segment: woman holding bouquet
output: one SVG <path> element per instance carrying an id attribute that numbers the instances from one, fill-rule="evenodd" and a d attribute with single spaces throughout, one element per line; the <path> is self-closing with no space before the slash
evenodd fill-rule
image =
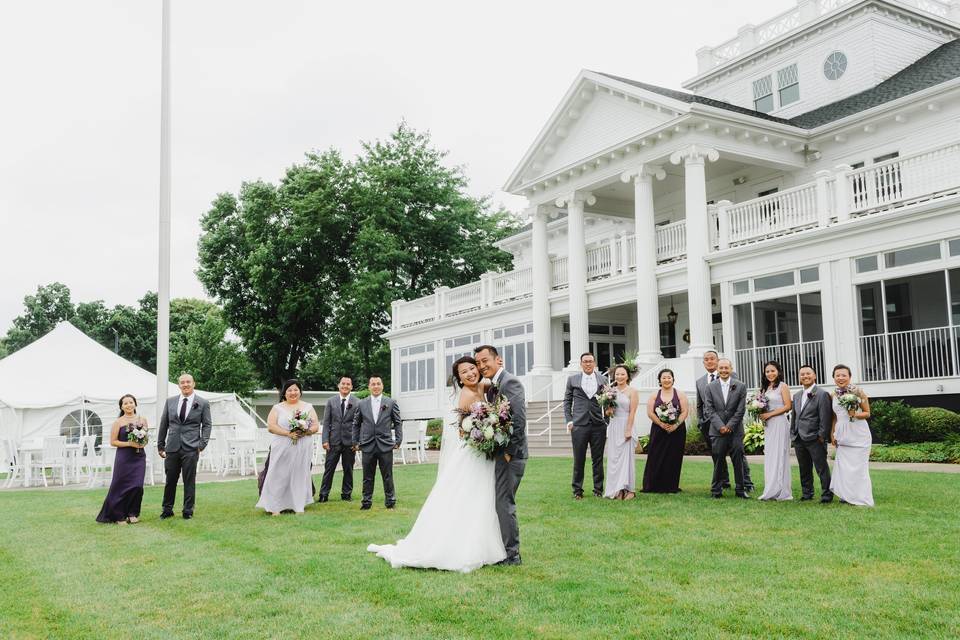
<path id="1" fill-rule="evenodd" d="M 137 401 L 134 396 L 127 394 L 119 399 L 120 415 L 111 428 L 110 443 L 116 450 L 111 483 L 100 512 L 96 518 L 97 522 L 123 524 L 138 522 L 142 503 L 146 458 L 143 448 L 146 442 L 147 420 L 137 415 Z"/>
<path id="2" fill-rule="evenodd" d="M 788 385 L 784 383 L 782 368 L 778 362 L 770 361 L 763 366 L 763 382 L 756 398 L 748 401 L 748 411 L 754 406 L 763 407 L 754 415 L 764 426 L 764 490 L 759 500 L 792 500 L 792 481 L 789 452 L 791 444 L 790 425 L 786 415 L 792 408 L 792 401 Z"/>
<path id="3" fill-rule="evenodd" d="M 869 459 L 872 443 L 872 438 L 867 419 L 871 416 L 869 400 L 865 392 L 851 384 L 851 370 L 846 365 L 838 364 L 833 368 L 833 378 L 837 387 L 833 395 L 832 404 L 834 414 L 831 440 L 836 448 L 836 458 L 831 478 L 830 489 L 839 497 L 841 502 L 863 506 L 874 506 L 872 491 L 872 484 L 869 473 Z"/>
<path id="4" fill-rule="evenodd" d="M 387 561 L 395 568 L 408 567 L 429 568 L 467 573 L 485 565 L 496 564 L 507 559 L 496 510 L 494 462 L 460 436 L 477 428 L 474 417 L 481 413 L 496 414 L 496 406 L 485 400 L 485 390 L 475 359 L 465 355 L 453 362 L 451 373 L 454 388 L 457 392 L 452 419 L 446 422 L 441 439 L 441 449 L 436 481 L 408 535 L 394 544 L 381 545 L 371 544 L 367 549 Z"/>
<path id="5" fill-rule="evenodd" d="M 276 516 L 287 509 L 302 514 L 306 505 L 312 502 L 313 492 L 311 478 L 313 447 L 312 436 L 318 432 L 320 423 L 314 408 L 301 399 L 302 391 L 299 381 L 292 379 L 284 383 L 280 396 L 280 402 L 271 409 L 268 418 L 268 429 L 273 435 L 268 459 L 269 463 L 260 498 L 256 506 Z"/>
<path id="6" fill-rule="evenodd" d="M 608 422 L 607 433 L 608 466 L 607 477 L 607 486 L 604 496 L 611 499 L 630 500 L 635 498 L 635 463 L 634 459 L 637 435 L 634 431 L 634 422 L 639 402 L 639 393 L 629 385 L 631 375 L 629 370 L 623 363 L 615 366 L 612 372 L 616 395 L 614 411 Z"/>
<path id="7" fill-rule="evenodd" d="M 659 391 L 651 395 L 647 403 L 647 414 L 652 422 L 646 464 L 644 472 L 642 491 L 657 493 L 675 493 L 680 491 L 679 484 L 686 437 L 685 421 L 689 411 L 688 401 L 685 395 L 674 388 L 674 376 L 671 369 L 663 369 L 658 375 Z"/>

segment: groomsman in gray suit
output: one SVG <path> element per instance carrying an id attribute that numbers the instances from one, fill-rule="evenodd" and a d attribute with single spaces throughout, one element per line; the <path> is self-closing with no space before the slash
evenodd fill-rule
<path id="1" fill-rule="evenodd" d="M 338 384 L 338 395 L 327 399 L 322 421 L 323 425 L 321 440 L 325 455 L 324 471 L 317 502 L 327 502 L 332 487 L 333 477 L 338 464 L 342 463 L 341 500 L 351 501 L 353 482 L 353 469 L 356 454 L 353 450 L 353 425 L 357 403 L 351 394 L 353 386 L 351 375 L 343 375 Z"/>
<path id="2" fill-rule="evenodd" d="M 392 475 L 393 451 L 399 448 L 402 441 L 402 421 L 399 407 L 395 400 L 383 396 L 383 382 L 379 375 L 369 377 L 368 386 L 371 395 L 359 402 L 354 417 L 352 436 L 353 451 L 362 451 L 362 463 L 363 473 L 361 510 L 371 509 L 375 477 L 378 465 L 384 486 L 386 509 L 393 509 L 397 499 Z"/>
<path id="3" fill-rule="evenodd" d="M 704 413 L 707 385 L 717 380 L 719 376 L 717 371 L 719 359 L 717 351 L 709 350 L 703 356 L 703 365 L 706 373 L 696 380 L 697 408 L 698 427 L 707 446 L 712 451 L 712 446 L 709 433 L 710 429 L 710 417 Z M 749 492 L 754 489 L 747 460 L 744 457 L 744 487 Z M 721 483 L 723 488 L 730 488 L 728 467 L 725 462 L 720 468 Z M 738 380 L 739 378 L 735 370 L 731 375 L 731 379 Z"/>
<path id="4" fill-rule="evenodd" d="M 591 449 L 593 484 L 593 496 L 598 497 L 603 495 L 604 472 L 603 467 L 603 455 L 606 439 L 606 424 L 601 406 L 596 398 L 597 393 L 607 382 L 597 370 L 594 355 L 588 352 L 581 355 L 580 362 L 582 372 L 570 376 L 567 381 L 563 406 L 567 429 L 572 435 L 574 464 L 572 486 L 574 500 L 583 499 L 583 485 L 587 446 Z"/>
<path id="5" fill-rule="evenodd" d="M 745 455 L 743 441 L 744 434 L 743 423 L 746 400 L 746 385 L 732 378 L 732 362 L 724 357 L 718 361 L 718 379 L 707 386 L 704 411 L 710 420 L 709 434 L 714 460 L 714 471 L 712 480 L 711 493 L 714 498 L 722 497 L 722 484 L 721 467 L 726 467 L 726 457 L 730 456 L 734 469 L 735 493 L 740 498 L 750 498 L 745 488 L 744 469 Z"/>
<path id="6" fill-rule="evenodd" d="M 195 501 L 195 486 L 196 472 L 199 455 L 206 447 L 209 440 L 212 426 L 210 403 L 195 393 L 195 382 L 193 376 L 185 372 L 177 379 L 181 394 L 167 399 L 160 421 L 157 443 L 159 457 L 164 458 L 166 479 L 160 519 L 172 518 L 178 482 L 182 473 L 184 488 L 182 517 L 190 520 L 193 516 Z"/>
<path id="7" fill-rule="evenodd" d="M 816 373 L 810 365 L 804 365 L 798 370 L 799 378 L 803 388 L 794 395 L 791 422 L 791 435 L 799 467 L 802 492 L 801 500 L 812 500 L 814 495 L 813 467 L 820 478 L 821 491 L 821 503 L 830 503 L 833 499 L 833 494 L 830 488 L 831 476 L 827 460 L 827 444 L 831 434 L 833 414 L 830 394 L 816 385 Z"/>

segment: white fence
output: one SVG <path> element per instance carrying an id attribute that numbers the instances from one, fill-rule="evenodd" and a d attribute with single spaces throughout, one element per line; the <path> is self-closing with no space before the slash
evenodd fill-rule
<path id="1" fill-rule="evenodd" d="M 737 375 L 750 387 L 755 388 L 759 386 L 764 365 L 770 361 L 777 361 L 781 366 L 785 382 L 792 386 L 799 385 L 798 369 L 805 364 L 813 367 L 819 381 L 825 381 L 823 341 L 802 342 L 737 350 L 735 354 Z"/>
<path id="2" fill-rule="evenodd" d="M 960 364 L 957 350 L 960 345 L 960 327 L 942 327 L 864 336 L 860 337 L 860 349 L 862 378 L 865 382 L 950 377 L 960 376 Z"/>

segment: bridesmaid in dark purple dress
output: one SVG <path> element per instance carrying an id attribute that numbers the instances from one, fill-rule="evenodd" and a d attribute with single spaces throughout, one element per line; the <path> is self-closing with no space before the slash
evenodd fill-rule
<path id="1" fill-rule="evenodd" d="M 646 463 L 643 478 L 642 491 L 656 493 L 675 493 L 680 491 L 679 484 L 686 437 L 685 421 L 689 411 L 688 401 L 685 395 L 673 387 L 674 379 L 672 370 L 664 369 L 657 375 L 661 389 L 649 398 L 647 405 L 647 412 L 652 422 Z M 674 413 L 673 421 L 662 419 L 657 412 L 657 408 L 663 404 L 672 405 Z"/>
<path id="2" fill-rule="evenodd" d="M 127 394 L 119 399 L 120 416 L 112 425 L 110 442 L 117 450 L 114 464 L 111 484 L 100 512 L 96 519 L 100 523 L 132 524 L 138 522 L 141 506 L 145 474 L 146 456 L 143 445 L 128 441 L 128 434 L 135 427 L 147 428 L 147 421 L 136 414 L 137 402 L 134 396 Z"/>

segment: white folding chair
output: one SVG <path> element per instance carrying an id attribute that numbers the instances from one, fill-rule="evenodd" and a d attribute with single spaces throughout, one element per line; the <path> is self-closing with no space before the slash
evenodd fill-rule
<path id="1" fill-rule="evenodd" d="M 425 463 L 427 461 L 426 450 L 426 441 L 427 421 L 425 420 L 419 422 L 419 427 L 418 432 L 419 436 L 418 447 L 418 456 L 421 463 Z"/>
<path id="2" fill-rule="evenodd" d="M 101 445 L 100 453 L 96 458 L 91 468 L 90 478 L 88 482 L 88 487 L 94 487 L 99 485 L 101 481 L 106 485 L 112 476 L 112 470 L 115 462 L 116 450 L 108 441 L 104 441 Z"/>
<path id="3" fill-rule="evenodd" d="M 411 421 L 403 431 L 403 435 L 399 451 L 402 463 L 407 465 L 406 454 L 407 451 L 412 452 L 417 462 L 422 462 L 420 451 L 421 447 L 420 424 L 421 421 Z"/>
<path id="4" fill-rule="evenodd" d="M 261 458 L 265 461 L 269 453 L 270 448 L 273 436 L 266 428 L 257 428 L 254 435 L 255 442 L 254 449 L 253 464 L 255 473 L 258 473 L 258 462 Z"/>
<path id="5" fill-rule="evenodd" d="M 62 436 L 44 437 L 41 459 L 33 465 L 39 470 L 45 487 L 47 486 L 46 474 L 46 470 L 50 468 L 51 474 L 56 468 L 60 470 L 62 485 L 66 485 L 67 468 L 69 463 L 67 459 L 65 446 L 66 442 L 66 438 Z"/>
<path id="6" fill-rule="evenodd" d="M 89 480 L 89 476 L 93 473 L 98 460 L 98 455 L 95 448 L 97 435 L 88 435 L 80 437 L 80 448 L 74 463 L 77 481 L 79 481 L 81 473 Z"/>
<path id="7" fill-rule="evenodd" d="M 18 474 L 23 474 L 24 471 L 20 457 L 13 441 L 6 438 L 3 442 L 4 467 L 8 470 L 8 476 L 4 484 L 7 488 L 11 487 L 17 478 Z"/>

